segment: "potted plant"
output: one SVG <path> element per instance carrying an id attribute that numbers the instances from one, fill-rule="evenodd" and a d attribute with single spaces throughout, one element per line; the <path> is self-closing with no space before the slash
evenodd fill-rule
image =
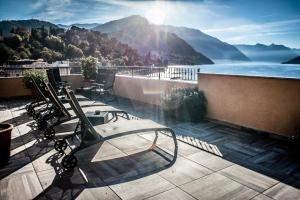
<path id="1" fill-rule="evenodd" d="M 94 80 L 97 73 L 97 58 L 90 56 L 86 58 L 83 58 L 82 61 L 82 73 L 84 77 L 84 87 L 88 87 L 91 86 L 91 81 L 93 78 Z"/>
<path id="2" fill-rule="evenodd" d="M 7 163 L 9 161 L 10 155 L 11 137 L 11 132 L 13 128 L 13 126 L 12 124 L 4 123 L 0 123 L 0 166 Z"/>
<path id="3" fill-rule="evenodd" d="M 32 89 L 33 87 L 31 79 L 32 77 L 35 80 L 42 80 L 43 82 L 47 82 L 48 78 L 47 80 L 47 75 L 45 70 L 41 69 L 29 69 L 31 70 L 26 70 L 23 74 L 23 79 L 22 79 L 24 83 L 27 88 Z"/>
<path id="4" fill-rule="evenodd" d="M 207 101 L 203 91 L 200 91 L 196 88 L 187 88 L 183 89 L 174 89 L 169 92 L 165 93 L 163 97 L 162 98 L 162 106 L 164 113 L 166 117 L 170 117 L 174 119 L 177 119 L 181 121 L 187 121 L 196 122 L 204 120 L 205 117 L 207 113 Z"/>

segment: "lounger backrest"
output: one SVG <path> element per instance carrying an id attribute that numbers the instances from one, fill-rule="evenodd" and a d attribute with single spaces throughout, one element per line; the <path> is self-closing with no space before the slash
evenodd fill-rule
<path id="1" fill-rule="evenodd" d="M 53 73 L 53 69 L 49 69 L 45 72 L 47 72 L 47 76 L 50 83 L 56 88 L 56 83 L 55 78 Z"/>
<path id="2" fill-rule="evenodd" d="M 70 103 L 72 108 L 81 122 L 82 123 L 84 124 L 86 129 L 88 129 L 90 133 L 94 135 L 96 138 L 101 136 L 96 132 L 96 131 L 91 123 L 85 115 L 80 105 L 73 92 L 69 89 L 65 87 L 64 88 L 66 94 L 70 100 Z"/>
<path id="3" fill-rule="evenodd" d="M 53 102 L 66 116 L 71 117 L 71 115 L 65 107 L 61 101 L 58 97 L 54 89 L 51 84 L 52 83 L 49 83 L 46 85 L 52 100 L 53 100 Z"/>
<path id="4" fill-rule="evenodd" d="M 53 67 L 52 71 L 55 82 L 58 83 L 62 82 L 60 74 L 60 71 L 58 67 L 54 68 Z"/>
<path id="5" fill-rule="evenodd" d="M 42 91 L 40 87 L 42 87 L 38 84 L 40 83 L 37 83 L 34 79 L 33 77 L 32 80 L 32 81 L 35 88 L 39 95 L 46 101 L 47 101 L 47 99 L 43 92 Z"/>

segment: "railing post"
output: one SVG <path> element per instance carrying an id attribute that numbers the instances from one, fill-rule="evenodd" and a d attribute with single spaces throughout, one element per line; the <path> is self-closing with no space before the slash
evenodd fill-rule
<path id="1" fill-rule="evenodd" d="M 159 75 L 159 81 L 160 79 L 160 67 L 158 67 L 159 71 L 158 69 Z"/>
<path id="2" fill-rule="evenodd" d="M 195 79 L 196 80 L 198 80 L 198 76 L 199 78 L 198 73 L 200 73 L 200 68 L 197 69 L 197 73 Z"/>

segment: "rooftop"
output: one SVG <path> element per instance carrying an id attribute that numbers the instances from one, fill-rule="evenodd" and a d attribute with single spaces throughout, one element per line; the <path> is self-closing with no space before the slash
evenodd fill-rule
<path id="1" fill-rule="evenodd" d="M 0 103 L 5 106 L 0 112 L 0 122 L 11 122 L 15 127 L 12 134 L 11 157 L 9 165 L 0 168 L 0 199 L 58 199 L 156 199 L 300 199 L 300 170 L 299 153 L 297 158 L 293 151 L 289 142 L 270 137 L 266 134 L 257 134 L 213 122 L 193 123 L 176 122 L 163 118 L 159 108 L 123 99 L 109 103 L 114 107 L 123 109 L 128 112 L 133 120 L 144 118 L 150 119 L 173 128 L 178 138 L 178 156 L 174 165 L 169 166 L 170 155 L 169 151 L 172 146 L 171 138 L 165 135 L 160 135 L 157 143 L 159 148 L 155 149 L 149 149 L 154 135 L 150 133 L 141 133 L 110 140 L 106 142 L 92 146 L 78 153 L 78 167 L 72 172 L 64 172 L 60 164 L 62 155 L 53 149 L 53 141 L 46 140 L 35 127 L 32 119 L 27 116 L 24 107 L 26 100 L 14 100 Z M 74 129 L 75 121 L 60 126 L 55 130 L 62 135 Z"/>

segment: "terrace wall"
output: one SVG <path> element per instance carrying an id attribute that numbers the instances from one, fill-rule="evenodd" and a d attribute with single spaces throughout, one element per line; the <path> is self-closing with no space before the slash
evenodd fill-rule
<path id="1" fill-rule="evenodd" d="M 114 89 L 116 95 L 126 98 L 146 103 L 154 105 L 161 105 L 161 95 L 165 92 L 174 88 L 184 88 L 197 87 L 197 83 L 189 81 L 167 80 L 162 80 L 140 77 L 134 77 L 118 75 L 115 82 Z"/>
<path id="2" fill-rule="evenodd" d="M 0 98 L 4 99 L 13 98 L 27 97 L 32 95 L 32 93 L 30 89 L 26 88 L 22 80 L 22 77 L 1 77 L 0 80 Z M 62 76 L 62 79 L 69 82 L 72 88 L 77 88 L 83 86 L 83 77 L 84 76 L 75 74 L 73 75 L 68 75 Z"/>
<path id="3" fill-rule="evenodd" d="M 269 132 L 288 137 L 292 137 L 297 135 L 296 130 L 300 125 L 300 80 L 294 79 L 255 77 L 228 75 L 205 74 L 201 73 L 198 76 L 198 87 L 205 92 L 208 102 L 208 117 L 214 119 L 258 130 Z"/>
<path id="4" fill-rule="evenodd" d="M 32 94 L 31 90 L 25 87 L 21 77 L 1 77 L 0 80 L 0 98 L 6 98 L 31 96 Z"/>
<path id="5" fill-rule="evenodd" d="M 292 79 L 274 78 L 209 74 L 200 73 L 198 76 L 198 83 L 186 81 L 186 82 L 174 80 L 162 80 L 139 77 L 134 77 L 117 75 L 114 88 L 116 95 L 154 105 L 161 105 L 161 94 L 173 88 L 179 88 L 198 87 L 205 92 L 208 102 L 208 118 L 258 130 L 269 132 L 288 137 L 292 137 L 297 135 L 296 130 L 300 125 L 300 80 Z M 6 78 L 0 78 L 0 98 L 22 97 L 32 95 L 31 91 L 25 87 L 21 77 L 10 77 Z M 63 76 L 63 80 L 69 81 L 72 88 L 77 88 L 84 85 L 83 77 L 80 75 Z"/>

